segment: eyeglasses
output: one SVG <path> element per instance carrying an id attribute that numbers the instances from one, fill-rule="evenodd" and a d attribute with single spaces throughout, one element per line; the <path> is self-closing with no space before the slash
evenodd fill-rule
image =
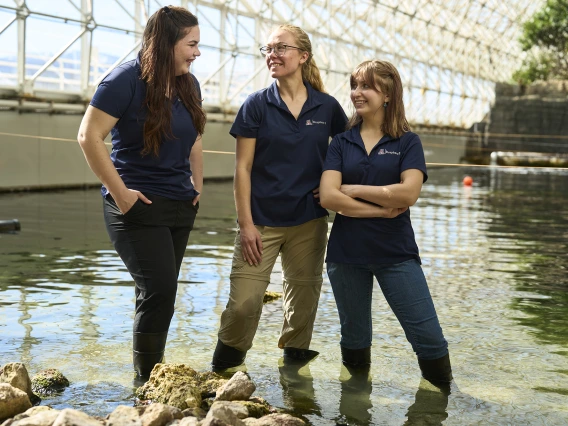
<path id="1" fill-rule="evenodd" d="M 270 54 L 274 51 L 276 55 L 276 56 L 280 57 L 284 55 L 286 52 L 287 48 L 291 48 L 299 50 L 303 50 L 302 49 L 298 47 L 285 44 L 278 44 L 274 47 L 264 46 L 259 49 L 261 54 L 265 56 Z"/>

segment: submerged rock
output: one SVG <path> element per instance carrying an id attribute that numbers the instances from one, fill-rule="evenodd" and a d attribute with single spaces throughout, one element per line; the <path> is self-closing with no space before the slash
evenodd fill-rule
<path id="1" fill-rule="evenodd" d="M 248 417 L 259 418 L 269 414 L 275 410 L 263 399 L 259 397 L 252 397 L 246 401 L 234 401 L 234 403 L 239 404 L 243 406 L 247 409 L 248 413 Z"/>
<path id="2" fill-rule="evenodd" d="M 279 299 L 282 297 L 282 293 L 267 291 L 266 291 L 263 297 L 263 304 L 270 303 Z"/>
<path id="3" fill-rule="evenodd" d="M 29 377 L 28 371 L 23 363 L 8 363 L 1 367 L 0 368 L 0 383 L 7 383 L 14 387 L 23 391 L 27 394 L 32 405 L 38 404 L 42 400 L 32 392 L 32 383 Z"/>
<path id="4" fill-rule="evenodd" d="M 35 375 L 31 381 L 32 391 L 42 396 L 48 396 L 61 391 L 70 385 L 68 380 L 58 369 L 46 369 Z"/>
<path id="5" fill-rule="evenodd" d="M 245 401 L 249 399 L 254 392 L 256 388 L 255 384 L 252 381 L 243 371 L 237 371 L 230 380 L 217 390 L 216 400 L 232 401 L 241 400 Z"/>
<path id="6" fill-rule="evenodd" d="M 250 418 L 245 419 L 244 422 L 246 426 L 304 426 L 305 422 L 298 418 L 292 416 L 288 414 L 272 414 L 265 416 L 258 419 Z"/>
<path id="7" fill-rule="evenodd" d="M 24 391 L 12 386 L 7 383 L 0 383 L 0 421 L 8 419 L 16 415 L 24 412 L 32 406 L 28 396 Z"/>

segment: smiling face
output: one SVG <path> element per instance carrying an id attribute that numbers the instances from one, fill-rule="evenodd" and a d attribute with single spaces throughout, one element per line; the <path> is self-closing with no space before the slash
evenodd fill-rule
<path id="1" fill-rule="evenodd" d="M 384 94 L 374 83 L 365 79 L 363 75 L 360 73 L 351 77 L 351 100 L 358 115 L 364 118 L 377 116 L 377 114 L 384 114 L 384 103 L 389 101 L 389 96 Z"/>
<path id="2" fill-rule="evenodd" d="M 267 66 L 272 77 L 278 79 L 292 76 L 297 74 L 301 77 L 302 66 L 307 60 L 309 56 L 308 52 L 289 47 L 282 56 L 277 56 L 274 50 L 265 56 Z M 266 44 L 268 47 L 273 48 L 279 45 L 297 46 L 296 40 L 290 32 L 280 29 L 278 29 L 271 34 Z"/>
<path id="3" fill-rule="evenodd" d="M 174 47 L 174 56 L 176 76 L 187 74 L 191 63 L 201 54 L 198 47 L 200 40 L 200 32 L 199 25 L 186 29 L 186 35 L 177 41 Z"/>

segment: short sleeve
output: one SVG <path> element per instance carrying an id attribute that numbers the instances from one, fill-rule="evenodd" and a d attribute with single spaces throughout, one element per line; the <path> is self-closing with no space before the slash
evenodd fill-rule
<path id="1" fill-rule="evenodd" d="M 333 170 L 343 172 L 342 164 L 343 162 L 341 145 L 341 141 L 339 137 L 335 136 L 332 140 L 328 148 L 323 168 L 323 171 L 329 170 Z"/>
<path id="2" fill-rule="evenodd" d="M 119 66 L 109 73 L 102 81 L 99 85 L 89 105 L 91 105 L 116 118 L 120 119 L 128 108 L 134 96 L 136 85 L 137 74 L 135 69 L 124 66 Z"/>
<path id="3" fill-rule="evenodd" d="M 334 97 L 333 100 L 332 119 L 331 132 L 331 136 L 333 137 L 340 133 L 345 132 L 348 120 L 346 115 L 343 109 L 339 103 Z"/>
<path id="4" fill-rule="evenodd" d="M 196 89 L 197 95 L 199 101 L 199 105 L 202 106 L 202 104 L 203 100 L 199 82 L 195 76 L 196 75 L 190 74 L 192 78 Z"/>
<path id="5" fill-rule="evenodd" d="M 248 138 L 256 138 L 262 119 L 262 115 L 260 111 L 259 101 L 255 96 L 249 95 L 237 113 L 235 120 L 230 130 L 230 134 L 234 137 L 240 136 Z"/>
<path id="6" fill-rule="evenodd" d="M 426 182 L 428 178 L 425 159 L 424 153 L 421 141 L 418 135 L 413 134 L 409 137 L 409 141 L 405 145 L 402 155 L 401 160 L 400 172 L 410 169 L 417 169 L 423 172 L 424 176 L 423 182 Z"/>

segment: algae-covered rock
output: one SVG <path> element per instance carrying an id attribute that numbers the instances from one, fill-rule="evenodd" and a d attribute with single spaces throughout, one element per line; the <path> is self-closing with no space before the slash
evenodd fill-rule
<path id="1" fill-rule="evenodd" d="M 46 369 L 34 376 L 31 381 L 33 392 L 42 396 L 48 396 L 61 391 L 70 385 L 69 381 L 58 369 Z"/>
<path id="2" fill-rule="evenodd" d="M 260 418 L 273 412 L 270 405 L 266 401 L 261 398 L 251 398 L 250 400 L 244 401 L 233 401 L 233 403 L 239 404 L 244 406 L 248 411 L 248 417 Z"/>
<path id="3" fill-rule="evenodd" d="M 149 380 L 141 387 L 136 392 L 136 396 L 141 400 L 150 400 L 154 402 L 158 402 L 172 406 L 182 410 L 201 407 L 202 400 L 215 392 L 217 388 L 227 381 L 220 376 L 211 372 L 201 374 L 184 364 L 157 364 L 152 371 Z"/>
<path id="4" fill-rule="evenodd" d="M 282 297 L 282 293 L 267 291 L 266 291 L 263 298 L 263 304 L 270 303 L 277 300 Z"/>
<path id="5" fill-rule="evenodd" d="M 228 382 L 228 379 L 225 378 L 216 373 L 212 372 L 206 372 L 202 373 L 198 373 L 200 378 L 200 387 L 201 393 L 203 398 L 214 396 L 219 388 L 220 388 Z"/>

